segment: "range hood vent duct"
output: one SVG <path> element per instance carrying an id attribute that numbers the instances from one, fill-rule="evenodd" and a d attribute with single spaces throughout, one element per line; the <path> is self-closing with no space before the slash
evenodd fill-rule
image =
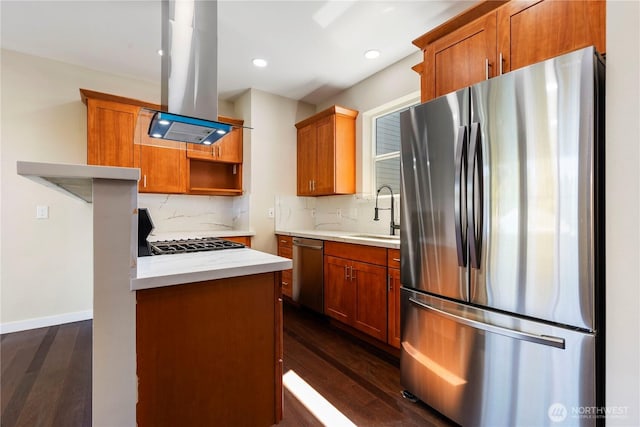
<path id="1" fill-rule="evenodd" d="M 162 40 L 161 103 L 163 111 L 155 112 L 148 130 L 150 137 L 203 144 L 212 144 L 231 130 L 233 125 L 218 122 L 217 62 L 217 0 L 162 0 Z"/>

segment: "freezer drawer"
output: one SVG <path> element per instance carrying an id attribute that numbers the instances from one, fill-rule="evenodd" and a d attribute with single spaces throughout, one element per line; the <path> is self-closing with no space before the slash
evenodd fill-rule
<path id="1" fill-rule="evenodd" d="M 401 347 L 401 382 L 403 387 L 434 408 L 463 426 L 565 426 L 570 425 L 591 426 L 596 424 L 596 417 L 585 414 L 585 409 L 596 407 L 595 335 L 589 334 L 479 309 L 407 290 L 402 288 L 401 305 L 402 342 Z"/>

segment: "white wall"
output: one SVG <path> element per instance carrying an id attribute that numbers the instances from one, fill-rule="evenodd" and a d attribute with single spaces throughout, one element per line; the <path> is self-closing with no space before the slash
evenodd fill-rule
<path id="1" fill-rule="evenodd" d="M 2 121 L 0 153 L 2 166 L 0 187 L 2 204 L 1 227 L 2 251 L 0 261 L 0 320 L 3 332 L 87 318 L 91 316 L 93 275 L 92 254 L 92 211 L 91 206 L 33 182 L 16 174 L 16 160 L 86 164 L 86 107 L 80 102 L 79 87 L 159 102 L 159 86 L 14 52 L 2 49 L 1 98 Z M 49 205 L 50 220 L 35 220 L 36 205 Z"/>
<path id="2" fill-rule="evenodd" d="M 250 198 L 250 225 L 256 233 L 252 242 L 252 248 L 275 254 L 277 250 L 275 236 L 275 219 L 267 217 L 268 209 L 276 207 L 275 199 L 277 195 L 296 195 L 296 132 L 295 123 L 315 113 L 314 107 L 308 104 L 254 89 L 250 89 L 236 101 L 236 111 L 244 113 L 245 125 L 253 128 L 244 132 L 244 164 L 245 172 L 244 187 Z"/>
<path id="3" fill-rule="evenodd" d="M 607 256 L 606 267 L 606 311 L 606 401 L 607 407 L 627 408 L 624 416 L 607 418 L 607 426 L 640 426 L 640 183 L 640 38 L 640 1 L 607 1 L 607 5 L 606 153 L 606 245 Z"/>

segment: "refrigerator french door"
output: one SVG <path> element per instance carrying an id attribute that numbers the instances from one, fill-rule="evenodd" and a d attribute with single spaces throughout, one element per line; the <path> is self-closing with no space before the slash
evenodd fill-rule
<path id="1" fill-rule="evenodd" d="M 401 381 L 404 388 L 454 421 L 464 425 L 593 425 L 603 422 L 602 415 L 584 413 L 604 404 L 603 358 L 604 340 L 603 157 L 603 61 L 592 48 L 586 48 L 491 79 L 407 110 L 401 114 L 402 197 L 401 202 L 401 328 Z"/>

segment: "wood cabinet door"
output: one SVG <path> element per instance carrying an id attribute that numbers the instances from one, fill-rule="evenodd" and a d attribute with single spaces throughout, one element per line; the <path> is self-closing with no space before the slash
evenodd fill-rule
<path id="1" fill-rule="evenodd" d="M 187 157 L 192 158 L 233 163 L 243 163 L 243 128 L 233 128 L 229 133 L 211 145 L 197 144 L 186 144 Z"/>
<path id="2" fill-rule="evenodd" d="M 386 268 L 381 266 L 358 262 L 351 262 L 352 266 L 350 278 L 355 290 L 355 309 L 353 317 L 353 326 L 357 329 L 382 341 L 386 342 L 387 338 L 387 291 Z"/>
<path id="3" fill-rule="evenodd" d="M 312 181 L 316 175 L 316 164 L 317 150 L 315 124 L 311 124 L 297 130 L 297 194 L 301 196 L 313 195 L 312 186 Z"/>
<path id="4" fill-rule="evenodd" d="M 325 314 L 335 319 L 347 324 L 352 324 L 355 302 L 355 288 L 354 284 L 350 279 L 350 271 L 351 261 L 345 259 L 329 256 L 325 256 L 325 261 L 324 271 L 325 275 L 324 288 Z"/>
<path id="5" fill-rule="evenodd" d="M 139 192 L 166 193 L 186 193 L 186 143 L 156 139 L 149 137 L 146 130 L 153 114 L 144 111 L 140 113 L 138 129 L 139 134 L 136 143 L 136 147 L 139 151 L 139 158 L 138 163 L 141 170 L 141 178 L 139 184 Z"/>
<path id="6" fill-rule="evenodd" d="M 387 343 L 397 348 L 400 348 L 401 339 L 400 322 L 400 269 L 394 268 L 388 268 L 388 334 Z"/>
<path id="7" fill-rule="evenodd" d="M 509 2 L 497 11 L 498 51 L 502 54 L 504 73 L 581 48 L 594 45 L 600 53 L 605 53 L 606 46 L 605 23 L 606 5 L 604 0 L 579 1 L 537 0 Z"/>
<path id="8" fill-rule="evenodd" d="M 335 175 L 336 177 L 335 163 L 336 149 L 335 151 L 336 139 L 335 116 L 331 115 L 320 120 L 316 123 L 316 143 L 317 147 L 316 162 L 316 172 L 312 186 L 314 195 L 327 195 L 334 194 L 335 190 Z"/>
<path id="9" fill-rule="evenodd" d="M 423 76 L 425 80 L 424 84 L 423 101 L 429 100 L 465 87 L 497 75 L 496 66 L 496 13 L 490 13 L 451 33 L 435 41 L 424 50 L 424 63 L 426 64 Z"/>
<path id="10" fill-rule="evenodd" d="M 214 157 L 217 161 L 221 161 L 233 163 L 243 163 L 243 128 L 233 128 L 230 133 L 225 136 L 213 145 L 213 149 Z"/>
<path id="11" fill-rule="evenodd" d="M 136 106 L 88 98 L 87 103 L 87 164 L 92 165 L 127 167 L 134 167 L 134 139 L 136 128 L 136 123 L 140 107 Z"/>

